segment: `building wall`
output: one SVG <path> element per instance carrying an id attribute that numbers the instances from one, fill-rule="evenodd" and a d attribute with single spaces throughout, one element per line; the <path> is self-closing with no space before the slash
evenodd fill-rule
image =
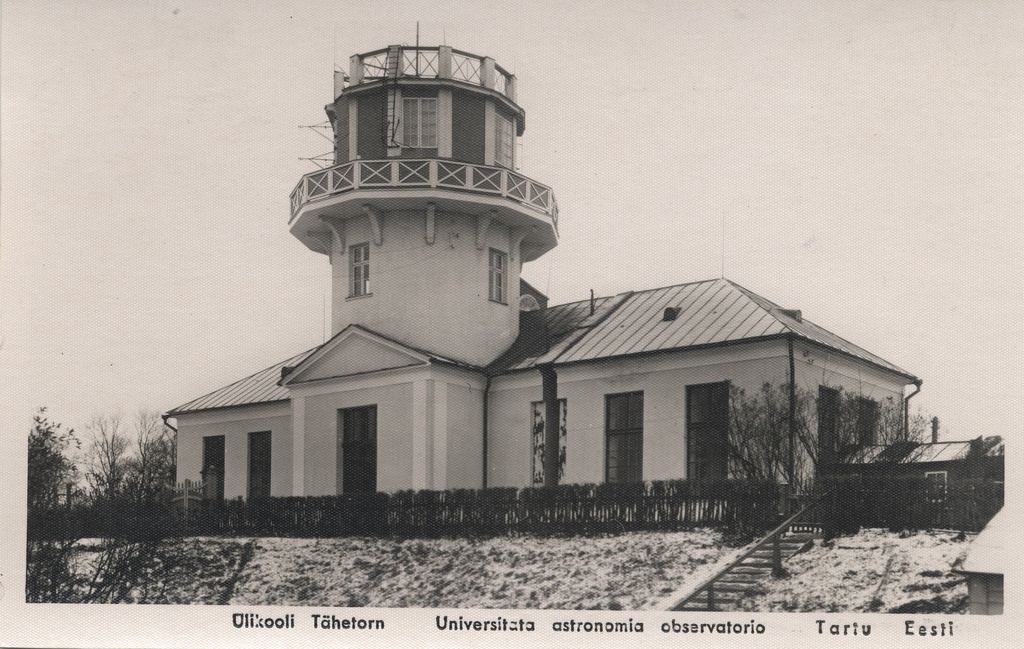
<path id="1" fill-rule="evenodd" d="M 531 428 L 532 422 L 530 404 L 543 398 L 539 371 L 529 371 L 494 378 L 489 395 L 488 418 L 488 449 L 487 464 L 488 476 L 487 483 L 489 487 L 528 486 L 532 485 L 532 449 Z M 568 403 L 568 421 L 572 424 L 574 413 L 574 404 Z"/>
<path id="2" fill-rule="evenodd" d="M 292 491 L 292 436 L 290 403 L 280 402 L 179 415 L 177 419 L 178 431 L 177 462 L 177 480 L 182 483 L 185 479 L 196 481 L 201 479 L 204 437 L 221 435 L 225 436 L 225 461 L 224 494 L 226 499 L 245 497 L 248 491 L 248 433 L 266 431 L 271 431 L 271 496 L 289 496 Z"/>
<path id="3" fill-rule="evenodd" d="M 482 250 L 476 247 L 477 219 L 467 215 L 440 212 L 435 215 L 436 231 L 433 245 L 425 242 L 425 213 L 420 211 L 386 213 L 382 218 L 382 245 L 375 245 L 368 217 L 360 216 L 347 220 L 345 226 L 346 252 L 332 257 L 333 291 L 333 329 L 335 333 L 354 323 L 404 343 L 443 356 L 476 365 L 486 365 L 511 345 L 518 333 L 518 314 L 520 254 L 510 254 L 511 239 L 508 226 L 496 221 L 490 224 Z M 370 296 L 349 298 L 349 246 L 369 242 Z M 507 298 L 505 303 L 490 301 L 488 290 L 489 251 L 492 247 L 508 254 Z M 471 317 L 459 317 L 452 314 L 467 314 Z"/>
<path id="4" fill-rule="evenodd" d="M 1001 615 L 1003 611 L 1003 575 L 999 574 L 975 573 L 969 573 L 967 577 L 969 602 L 969 610 L 970 614 L 987 615 Z"/>
<path id="5" fill-rule="evenodd" d="M 377 406 L 377 488 L 381 491 L 394 491 L 408 488 L 413 466 L 413 448 L 412 439 L 413 417 L 412 382 L 401 382 L 396 384 L 347 390 L 341 389 L 304 398 L 305 432 L 304 452 L 305 462 L 305 494 L 315 496 L 337 494 L 337 455 L 338 413 L 339 409 L 371 405 Z"/>
<path id="6" fill-rule="evenodd" d="M 567 399 L 567 426 L 565 483 L 600 483 L 605 481 L 605 395 L 642 390 L 644 395 L 643 476 L 646 481 L 687 478 L 686 419 L 686 386 L 725 381 L 749 391 L 757 391 L 764 382 L 786 382 L 788 374 L 788 356 L 784 340 L 758 343 L 577 364 L 558 368 L 558 397 Z M 489 429 L 488 484 L 492 486 L 528 486 L 532 480 L 531 403 L 542 399 L 539 370 L 494 379 L 491 395 L 492 420 Z"/>
<path id="7" fill-rule="evenodd" d="M 474 93 L 456 91 L 452 93 L 452 158 L 475 164 L 485 164 L 485 138 L 494 136 L 485 132 L 485 102 L 484 98 Z"/>
<path id="8" fill-rule="evenodd" d="M 305 461 L 300 482 L 305 495 L 329 495 L 337 493 L 338 409 L 370 405 L 377 406 L 377 489 L 388 492 L 415 489 L 477 488 L 482 487 L 482 399 L 484 379 L 480 373 L 443 365 L 428 365 L 323 381 L 293 387 L 293 396 L 306 433 L 300 442 Z"/>
<path id="9" fill-rule="evenodd" d="M 434 487 L 439 489 L 478 488 L 483 487 L 483 391 L 479 385 L 468 385 L 464 383 L 446 382 L 444 388 L 446 395 L 446 403 L 439 400 L 438 406 L 447 408 L 446 459 L 445 482 Z"/>
<path id="10" fill-rule="evenodd" d="M 794 363 L 797 379 L 797 385 L 812 392 L 816 397 L 819 386 L 838 388 L 847 393 L 859 395 L 881 402 L 890 397 L 901 402 L 904 388 L 908 383 L 906 379 L 835 352 L 803 341 L 796 341 L 794 345 Z"/>
<path id="11" fill-rule="evenodd" d="M 350 137 L 349 100 L 343 95 L 337 98 L 333 106 L 328 104 L 327 111 L 333 128 L 335 144 L 335 164 L 339 165 L 349 161 Z"/>
<path id="12" fill-rule="evenodd" d="M 384 137 L 384 127 L 386 96 L 384 90 L 375 90 L 359 94 L 357 99 L 348 103 L 356 109 L 357 126 L 355 134 L 350 133 L 349 137 L 356 137 L 357 156 L 370 160 L 387 158 L 387 150 Z M 348 124 L 348 109 L 346 105 L 341 103 L 336 103 L 337 116 Z"/>

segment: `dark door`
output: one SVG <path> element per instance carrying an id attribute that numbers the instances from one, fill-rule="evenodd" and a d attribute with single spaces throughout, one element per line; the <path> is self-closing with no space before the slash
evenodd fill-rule
<path id="1" fill-rule="evenodd" d="M 376 406 L 366 406 L 355 408 L 350 408 L 339 411 L 339 465 L 341 472 L 339 481 L 342 493 L 372 493 L 377 491 L 377 449 L 376 426 Z"/>
<path id="2" fill-rule="evenodd" d="M 255 498 L 268 497 L 270 493 L 271 447 L 271 431 L 266 431 L 249 433 L 249 478 L 248 495 L 250 499 Z"/>
<path id="3" fill-rule="evenodd" d="M 205 492 L 208 496 L 218 501 L 223 500 L 224 496 L 225 441 L 225 436 L 208 436 L 203 438 L 203 464 L 202 477 L 206 486 Z"/>

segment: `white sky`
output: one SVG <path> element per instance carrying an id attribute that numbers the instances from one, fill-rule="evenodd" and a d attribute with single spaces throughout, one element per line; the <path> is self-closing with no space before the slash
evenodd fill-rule
<path id="1" fill-rule="evenodd" d="M 300 125 L 321 123 L 332 92 L 332 67 L 356 53 L 414 41 L 419 20 L 421 45 L 447 44 L 495 59 L 516 74 L 528 122 L 521 150 L 522 172 L 554 188 L 561 211 L 561 244 L 523 274 L 557 303 L 583 298 L 717 277 L 724 275 L 922 377 L 925 387 L 912 403 L 941 418 L 944 439 L 1018 433 L 1022 396 L 1022 215 L 1024 211 L 1024 3 L 990 2 L 558 2 L 63 2 L 2 0 L 0 199 L 0 422 L 5 440 L 24 440 L 36 406 L 49 405 L 52 417 L 81 430 L 91 413 L 168 409 L 321 343 L 330 265 L 288 234 L 288 194 L 302 175 L 316 168 L 298 158 L 324 153 L 331 145 Z"/>

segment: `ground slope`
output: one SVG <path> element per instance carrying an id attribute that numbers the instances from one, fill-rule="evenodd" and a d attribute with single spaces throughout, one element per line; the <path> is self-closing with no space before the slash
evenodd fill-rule
<path id="1" fill-rule="evenodd" d="M 234 604 L 260 604 L 283 603 L 328 606 L 602 609 L 638 610 L 651 607 L 693 573 L 730 551 L 722 546 L 720 533 L 707 530 L 669 533 L 632 533 L 613 536 L 562 538 L 516 537 L 398 541 L 361 538 L 335 539 L 257 539 L 253 558 L 236 584 L 230 602 Z"/>
<path id="2" fill-rule="evenodd" d="M 111 544 L 96 540 L 82 542 L 70 568 L 76 579 L 64 601 L 125 603 L 478 608 L 602 610 L 662 609 L 721 567 L 741 550 L 724 545 L 720 533 L 708 529 L 684 532 L 653 532 L 569 538 L 503 537 L 488 539 L 401 540 L 364 538 L 301 539 L 283 538 L 194 538 L 165 540 L 155 545 L 113 544 L 114 552 L 103 553 Z M 821 542 L 786 562 L 788 577 L 763 581 L 742 600 L 742 608 L 753 611 L 847 612 L 966 612 L 966 588 L 963 577 L 950 569 L 966 550 L 973 535 L 937 531 L 901 534 L 865 529 L 857 535 Z M 97 574 L 98 565 L 119 566 Z"/>
<path id="3" fill-rule="evenodd" d="M 952 571 L 955 562 L 964 555 L 974 535 L 945 531 L 929 531 L 896 533 L 877 529 L 866 529 L 853 536 L 837 538 L 826 543 L 817 540 L 812 548 L 791 558 L 786 565 L 788 577 L 768 580 L 743 601 L 742 607 L 748 610 L 814 612 L 965 613 L 967 609 L 967 586 L 963 575 Z"/>

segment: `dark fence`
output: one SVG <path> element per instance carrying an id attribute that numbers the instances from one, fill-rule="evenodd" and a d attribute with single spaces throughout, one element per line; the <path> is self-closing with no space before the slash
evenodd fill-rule
<path id="1" fill-rule="evenodd" d="M 590 534 L 648 530 L 675 530 L 706 526 L 724 529 L 734 535 L 751 537 L 768 529 L 778 520 L 778 484 L 738 481 L 704 483 L 669 481 L 631 484 L 563 485 L 553 488 L 495 488 L 480 490 L 412 491 L 315 497 L 279 497 L 218 502 L 206 500 L 185 515 L 171 516 L 170 508 L 153 506 L 149 511 L 125 511 L 121 517 L 110 518 L 107 514 L 91 517 L 87 510 L 30 518 L 29 538 L 50 538 L 77 533 L 79 537 L 115 537 L 136 536 L 142 531 L 171 535 L 192 534 L 216 534 L 265 536 L 326 537 L 364 535 L 382 537 L 490 536 L 508 534 Z"/>
<path id="2" fill-rule="evenodd" d="M 887 528 L 891 530 L 952 529 L 974 532 L 979 532 L 1004 504 L 1004 483 L 978 479 L 952 479 L 943 484 L 917 476 L 853 476 L 833 476 L 819 481 L 819 489 L 828 494 L 820 509 L 823 527 L 827 536 L 854 533 L 863 527 Z"/>
<path id="3" fill-rule="evenodd" d="M 628 484 L 564 485 L 553 488 L 498 488 L 482 490 L 421 491 L 296 498 L 274 498 L 228 501 L 203 518 L 209 532 L 266 536 L 329 536 L 362 535 L 411 537 L 482 536 L 523 533 L 540 534 L 586 534 L 643 530 L 666 530 L 710 526 L 724 527 L 740 533 L 768 529 L 777 517 L 777 486 L 770 483 L 723 482 L 702 484 L 677 481 Z"/>
<path id="4" fill-rule="evenodd" d="M 29 510 L 27 516 L 27 538 L 31 541 L 56 540 L 70 540 L 88 538 L 115 538 L 137 541 L 156 540 L 182 534 L 182 520 L 176 516 L 168 505 L 159 502 L 137 503 L 114 501 L 88 504 L 82 504 L 45 511 Z"/>

